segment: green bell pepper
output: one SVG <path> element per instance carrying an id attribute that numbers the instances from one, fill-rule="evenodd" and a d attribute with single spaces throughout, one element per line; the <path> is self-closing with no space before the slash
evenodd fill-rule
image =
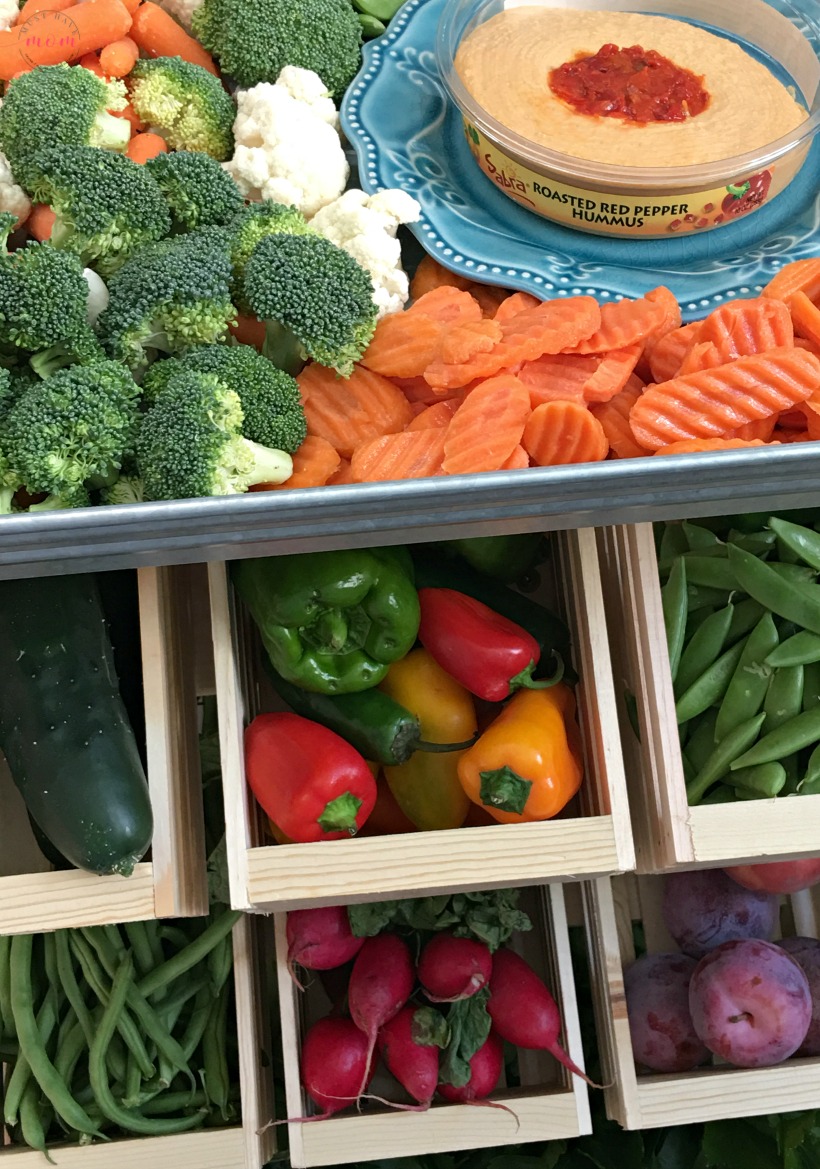
<path id="1" fill-rule="evenodd" d="M 237 592 L 249 609 L 273 666 L 285 679 L 307 690 L 328 694 L 354 693 L 374 686 L 384 678 L 391 663 L 407 654 L 417 638 L 420 616 L 418 597 L 412 575 L 412 564 L 405 549 L 380 548 L 331 551 L 234 562 L 231 575 Z"/>
<path id="2" fill-rule="evenodd" d="M 460 539 L 445 542 L 444 547 L 457 553 L 476 570 L 505 583 L 514 583 L 540 561 L 544 543 L 543 533 L 523 533 L 517 534 Z"/>

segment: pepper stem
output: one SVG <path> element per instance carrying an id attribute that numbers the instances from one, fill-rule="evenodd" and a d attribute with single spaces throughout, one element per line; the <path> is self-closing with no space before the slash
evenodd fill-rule
<path id="1" fill-rule="evenodd" d="M 552 651 L 552 655 L 557 664 L 554 674 L 545 679 L 534 680 L 532 676 L 537 664 L 532 660 L 524 670 L 510 679 L 509 685 L 511 694 L 520 688 L 539 689 L 546 689 L 556 684 L 562 680 L 565 669 L 563 659 L 556 651 Z"/>
<path id="2" fill-rule="evenodd" d="M 523 812 L 533 785 L 532 781 L 526 780 L 507 766 L 495 770 L 480 772 L 480 798 L 483 805 L 521 815 Z"/>
<path id="3" fill-rule="evenodd" d="M 346 793 L 327 803 L 324 810 L 317 821 L 324 832 L 346 832 L 353 836 L 359 830 L 355 819 L 362 804 L 362 800 L 354 796 L 350 792 Z"/>
<path id="4" fill-rule="evenodd" d="M 726 188 L 727 192 L 738 199 L 747 193 L 750 188 L 751 182 L 747 181 L 738 185 L 728 184 Z"/>
<path id="5" fill-rule="evenodd" d="M 475 744 L 479 736 L 477 731 L 470 739 L 456 743 L 435 743 L 421 740 L 416 743 L 416 750 L 428 753 L 448 753 L 466 750 Z"/>

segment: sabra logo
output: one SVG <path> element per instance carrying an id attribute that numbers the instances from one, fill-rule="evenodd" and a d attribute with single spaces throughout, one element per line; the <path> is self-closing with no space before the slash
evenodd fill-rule
<path id="1" fill-rule="evenodd" d="M 79 29 L 67 12 L 51 11 L 42 11 L 35 14 L 21 26 L 18 43 L 21 58 L 27 65 L 43 64 L 43 52 L 52 49 L 56 50 L 56 61 L 66 60 L 66 50 L 79 49 L 80 40 Z M 69 51 L 69 60 L 74 55 Z"/>

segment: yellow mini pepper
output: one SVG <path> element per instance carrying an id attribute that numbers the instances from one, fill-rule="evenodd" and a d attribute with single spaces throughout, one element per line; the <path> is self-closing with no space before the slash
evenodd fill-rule
<path id="1" fill-rule="evenodd" d="M 545 820 L 557 815 L 578 791 L 583 778 L 582 750 L 580 732 L 575 719 L 575 700 L 572 690 L 561 682 L 545 690 L 519 690 L 475 743 L 460 758 L 457 771 L 464 790 L 472 802 L 484 808 L 500 823 L 515 823 Z"/>
<path id="2" fill-rule="evenodd" d="M 391 665 L 379 688 L 418 718 L 422 739 L 431 744 L 463 743 L 470 740 L 478 730 L 474 701 L 469 692 L 442 669 L 425 649 L 417 648 Z M 418 749 L 404 764 L 384 767 L 383 772 L 397 803 L 406 816 L 421 830 L 436 830 L 458 828 L 464 823 L 470 805 L 459 780 L 458 765 L 464 751 L 435 753 Z"/>

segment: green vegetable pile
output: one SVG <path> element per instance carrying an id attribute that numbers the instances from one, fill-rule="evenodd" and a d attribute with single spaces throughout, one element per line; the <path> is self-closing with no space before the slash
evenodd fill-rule
<path id="1" fill-rule="evenodd" d="M 658 551 L 664 614 L 689 804 L 820 793 L 820 584 L 820 533 L 805 523 L 819 523 L 815 512 L 778 516 L 746 516 L 727 521 L 667 524 L 659 534 Z"/>
<path id="2" fill-rule="evenodd" d="M 238 1092 L 233 1015 L 231 929 L 241 914 L 219 910 L 209 920 L 153 921 L 0 938 L 0 1048 L 5 1066 L 4 1119 L 15 1140 L 46 1153 L 52 1145 L 72 1140 L 84 1144 L 119 1134 L 157 1136 L 226 1123 L 236 1117 Z"/>

